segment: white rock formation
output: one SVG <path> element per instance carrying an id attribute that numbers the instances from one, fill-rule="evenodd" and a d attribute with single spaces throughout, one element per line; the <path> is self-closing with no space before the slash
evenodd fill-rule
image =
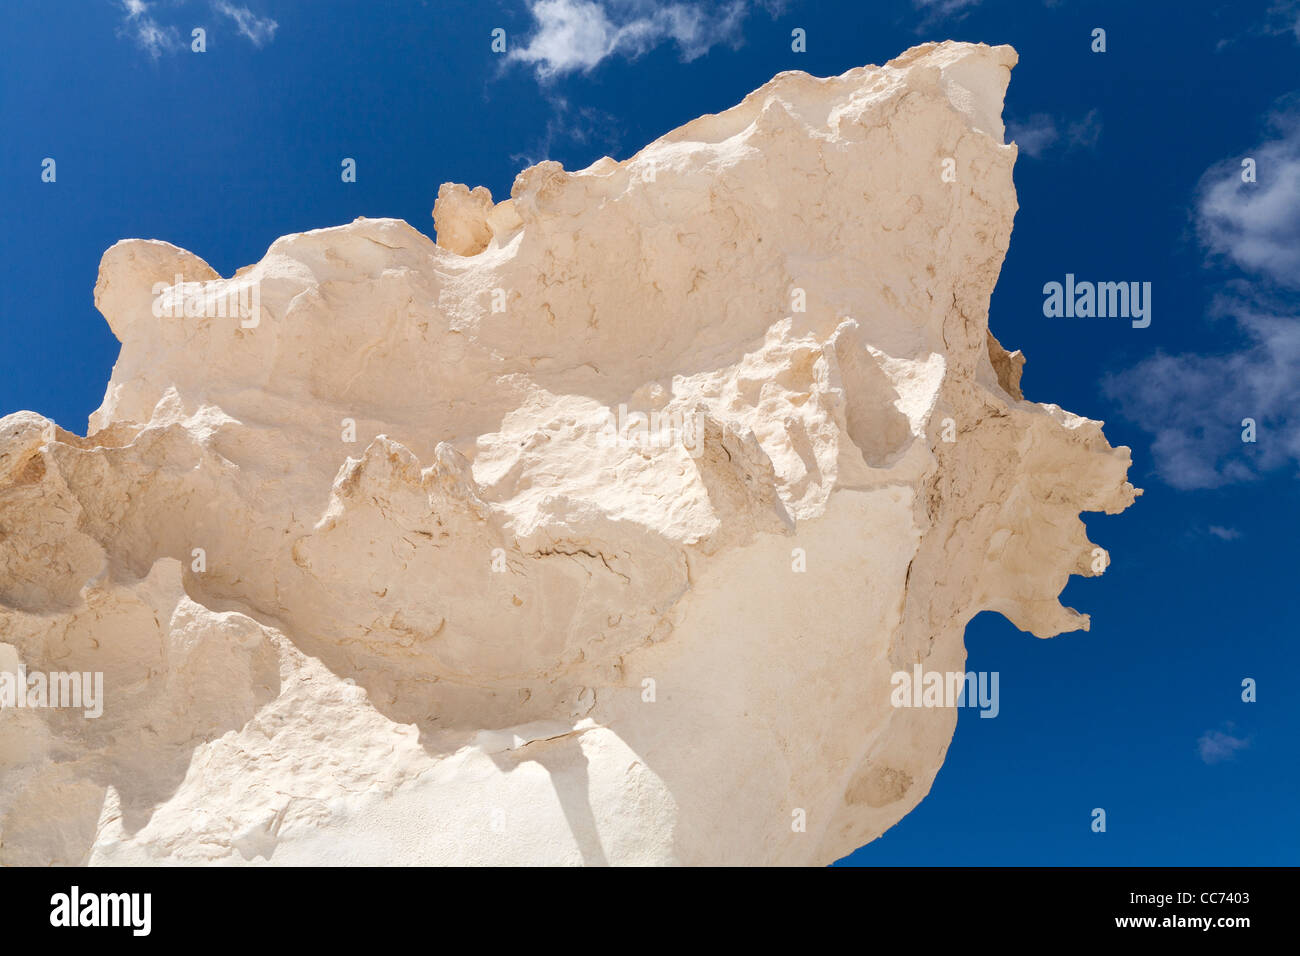
<path id="1" fill-rule="evenodd" d="M 1118 512 L 1133 501 L 1127 448 L 1111 449 L 1097 423 L 1020 397 L 1020 353 L 1006 353 L 988 332 L 987 311 L 1017 207 L 1000 108 L 1014 50 L 943 42 L 828 80 L 784 72 L 729 111 L 696 119 L 621 163 L 606 158 L 577 173 L 547 161 L 521 172 L 507 201 L 494 205 L 486 189 L 444 185 L 435 208 L 438 245 L 401 220 L 369 220 L 278 239 L 260 262 L 224 280 L 197 256 L 160 241 L 124 240 L 105 253 L 94 295 L 123 348 L 85 439 L 24 411 L 0 422 L 0 669 L 104 674 L 103 714 L 17 707 L 0 714 L 0 863 L 305 863 L 826 864 L 881 834 L 927 794 L 955 728 L 954 709 L 892 708 L 890 675 L 902 669 L 963 670 L 965 623 L 984 608 L 1043 638 L 1088 622 L 1056 601 L 1070 574 L 1094 573 L 1080 510 Z"/>

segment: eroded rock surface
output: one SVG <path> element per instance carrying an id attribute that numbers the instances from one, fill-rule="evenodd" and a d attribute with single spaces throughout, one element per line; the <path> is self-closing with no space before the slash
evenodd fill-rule
<path id="1" fill-rule="evenodd" d="M 1127 448 L 1111 449 L 1097 423 L 1020 396 L 1021 357 L 989 334 L 988 306 L 1018 208 L 1000 111 L 1015 51 L 944 42 L 830 79 L 785 72 L 724 113 L 697 118 L 620 163 L 606 158 L 577 173 L 548 161 L 521 172 L 507 201 L 449 183 L 435 205 L 438 244 L 400 220 L 367 220 L 278 239 L 260 262 L 225 280 L 195 255 L 159 241 L 124 240 L 104 254 L 95 299 L 123 346 L 105 397 L 84 439 L 26 411 L 0 419 L 0 667 L 104 673 L 104 714 L 18 708 L 0 713 L 0 863 L 828 863 L 881 834 L 927 794 L 955 728 L 955 710 L 891 707 L 891 673 L 963 670 L 965 623 L 988 608 L 1042 638 L 1088 623 L 1056 600 L 1070 575 L 1095 573 L 1080 511 L 1119 512 L 1133 501 Z"/>

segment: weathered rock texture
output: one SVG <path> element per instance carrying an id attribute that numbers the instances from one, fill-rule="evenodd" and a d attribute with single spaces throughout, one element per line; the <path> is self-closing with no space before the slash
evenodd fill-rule
<path id="1" fill-rule="evenodd" d="M 0 861 L 7 863 L 828 863 L 881 834 L 927 794 L 955 728 L 955 710 L 890 707 L 890 675 L 902 669 L 963 670 L 963 626 L 984 608 L 1043 638 L 1088 622 L 1056 601 L 1070 574 L 1093 574 L 1080 511 L 1118 512 L 1133 501 L 1127 448 L 1111 449 L 1096 422 L 1020 398 L 1020 353 L 1006 353 L 988 332 L 987 311 L 1017 208 L 1000 110 L 1015 51 L 947 42 L 830 79 L 785 72 L 728 111 L 694 120 L 621 163 L 606 158 L 577 173 L 548 161 L 521 172 L 506 202 L 451 184 L 438 193 L 437 245 L 401 220 L 366 220 L 276 240 L 262 261 L 224 280 L 197 256 L 160 241 L 124 240 L 104 254 L 95 299 L 123 348 L 85 439 L 25 411 L 0 422 L 0 654 L 32 671 L 102 671 L 105 713 L 97 720 L 64 710 L 9 710 L 0 716 Z M 256 288 L 257 322 L 198 313 L 205 294 Z M 680 418 L 682 432 L 610 432 L 620 408 Z"/>

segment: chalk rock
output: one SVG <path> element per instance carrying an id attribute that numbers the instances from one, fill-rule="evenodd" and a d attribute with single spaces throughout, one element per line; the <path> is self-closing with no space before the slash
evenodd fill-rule
<path id="1" fill-rule="evenodd" d="M 1097 423 L 1020 396 L 1021 357 L 989 334 L 988 305 L 1018 209 L 1000 111 L 1015 51 L 947 42 L 827 79 L 783 72 L 729 111 L 688 122 L 621 163 L 606 157 L 577 173 L 545 161 L 520 173 L 506 202 L 453 183 L 438 192 L 436 244 L 401 220 L 366 220 L 277 239 L 260 262 L 224 279 L 195 255 L 158 241 L 126 240 L 104 254 L 95 299 L 121 344 L 120 360 L 84 439 L 26 411 L 0 419 L 0 665 L 29 673 L 102 673 L 102 716 L 73 707 L 8 707 L 0 716 L 0 862 L 9 864 L 300 863 L 826 864 L 879 836 L 927 794 L 954 732 L 956 710 L 891 705 L 896 671 L 963 671 L 965 623 L 988 608 L 1041 638 L 1089 624 L 1056 600 L 1070 575 L 1096 573 L 1080 511 L 1118 512 L 1133 502 L 1128 449 L 1109 447 Z"/>

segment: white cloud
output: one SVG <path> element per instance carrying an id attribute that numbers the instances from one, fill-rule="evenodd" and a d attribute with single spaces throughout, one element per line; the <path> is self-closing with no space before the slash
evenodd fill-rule
<path id="1" fill-rule="evenodd" d="M 1250 744 L 1249 739 L 1241 738 L 1222 731 L 1208 731 L 1198 740 L 1198 751 L 1201 758 L 1206 764 L 1213 764 L 1233 759 L 1238 751 L 1248 748 Z"/>
<path id="2" fill-rule="evenodd" d="M 1300 304 L 1294 291 L 1300 288 L 1300 118 L 1294 99 L 1287 99 L 1268 117 L 1273 137 L 1245 154 L 1256 159 L 1258 182 L 1242 183 L 1240 156 L 1211 167 L 1199 184 L 1195 220 L 1197 232 L 1211 261 L 1235 266 L 1251 277 L 1229 282 L 1213 304 L 1210 316 L 1233 327 L 1242 345 L 1224 354 L 1158 354 L 1105 381 L 1103 390 L 1120 404 L 1127 417 L 1153 436 L 1152 450 L 1158 475 L 1171 486 L 1182 489 L 1211 488 L 1256 478 L 1283 467 L 1300 473 L 1300 423 L 1293 418 L 1300 406 Z M 1255 443 L 1243 442 L 1244 419 L 1255 421 Z"/>
<path id="3" fill-rule="evenodd" d="M 1212 525 L 1207 529 L 1210 534 L 1222 540 L 1229 541 L 1241 538 L 1241 532 L 1235 529 L 1222 527 L 1217 525 Z"/>
<path id="4" fill-rule="evenodd" d="M 1300 288 L 1300 101 L 1292 97 L 1270 115 L 1269 125 L 1278 137 L 1266 142 L 1243 157 L 1226 160 L 1207 171 L 1200 184 L 1197 227 L 1201 239 L 1213 255 L 1229 260 L 1245 271 L 1259 274 L 1281 285 Z M 1241 162 L 1248 157 L 1255 161 L 1257 182 L 1243 183 Z"/>
<path id="5" fill-rule="evenodd" d="M 1104 391 L 1122 406 L 1125 416 L 1153 436 L 1151 448 L 1158 475 L 1170 486 L 1184 490 L 1210 488 L 1251 480 L 1284 466 L 1300 467 L 1300 434 L 1290 416 L 1300 407 L 1300 316 L 1287 312 L 1284 303 L 1260 294 L 1238 283 L 1216 301 L 1212 315 L 1234 322 L 1245 343 L 1237 351 L 1216 355 L 1160 353 L 1103 382 Z M 1255 443 L 1243 442 L 1244 419 L 1255 421 Z"/>
<path id="6" fill-rule="evenodd" d="M 1093 149 L 1097 146 L 1102 130 L 1102 123 L 1098 109 L 1094 108 L 1087 113 L 1083 118 L 1068 125 L 1067 132 L 1067 140 L 1071 148 Z"/>
<path id="7" fill-rule="evenodd" d="M 215 11 L 233 20 L 238 28 L 239 33 L 259 48 L 272 40 L 279 25 L 274 19 L 258 17 L 246 7 L 238 7 L 224 0 L 217 0 L 212 4 Z"/>
<path id="8" fill-rule="evenodd" d="M 1039 113 L 1031 116 L 1025 121 L 1008 121 L 1007 126 L 1007 137 L 1018 145 L 1019 151 L 1032 157 L 1039 157 L 1061 137 L 1055 121 L 1049 114 Z"/>
<path id="9" fill-rule="evenodd" d="M 1240 41 L 1252 38 L 1290 35 L 1300 43 L 1300 0 L 1275 0 L 1268 9 L 1262 22 L 1251 25 L 1243 32 L 1220 40 L 1216 45 L 1216 50 L 1221 50 Z"/>
<path id="10" fill-rule="evenodd" d="M 978 6 L 981 0 L 912 0 L 912 5 L 922 16 L 915 27 L 916 34 L 923 34 L 932 29 L 941 21 L 958 21 L 964 18 L 974 7 Z"/>
<path id="11" fill-rule="evenodd" d="M 174 11 L 184 7 L 183 2 L 166 5 L 139 0 L 115 0 L 125 16 L 117 34 L 130 39 L 155 60 L 163 54 L 189 49 L 188 34 L 193 25 L 187 21 L 180 28 L 176 25 L 162 23 L 154 14 L 160 10 Z M 256 16 L 248 7 L 234 5 L 226 0 L 213 0 L 212 11 L 233 21 L 238 33 L 260 48 L 273 38 L 278 26 L 275 20 Z"/>
<path id="12" fill-rule="evenodd" d="M 153 58 L 157 59 L 165 52 L 173 52 L 185 46 L 178 31 L 175 27 L 160 25 L 149 13 L 150 5 L 142 0 L 122 0 L 121 6 L 125 14 L 125 20 L 118 34 L 128 37 Z"/>
<path id="13" fill-rule="evenodd" d="M 933 17 L 942 17 L 957 14 L 963 14 L 979 4 L 981 0 L 913 0 L 913 5 L 919 10 L 925 11 Z"/>
<path id="14" fill-rule="evenodd" d="M 1300 0 L 1278 0 L 1269 9 L 1265 32 L 1274 35 L 1289 33 L 1300 43 Z"/>
<path id="15" fill-rule="evenodd" d="M 533 66 L 540 80 L 577 71 L 588 72 L 613 54 L 634 58 L 667 41 L 676 44 L 683 59 L 690 61 L 708 52 L 714 45 L 739 43 L 739 27 L 749 9 L 745 0 L 716 4 L 675 2 L 662 3 L 651 0 L 531 0 L 528 7 L 537 27 L 524 45 L 512 48 L 510 58 Z"/>
<path id="16" fill-rule="evenodd" d="M 1099 140 L 1102 128 L 1099 110 L 1093 109 L 1082 118 L 1076 121 L 1059 120 L 1046 113 L 1035 113 L 1023 122 L 1011 120 L 1007 124 L 1007 134 L 1009 139 L 1017 144 L 1019 151 L 1033 158 L 1040 157 L 1062 140 L 1069 151 L 1095 148 Z"/>

